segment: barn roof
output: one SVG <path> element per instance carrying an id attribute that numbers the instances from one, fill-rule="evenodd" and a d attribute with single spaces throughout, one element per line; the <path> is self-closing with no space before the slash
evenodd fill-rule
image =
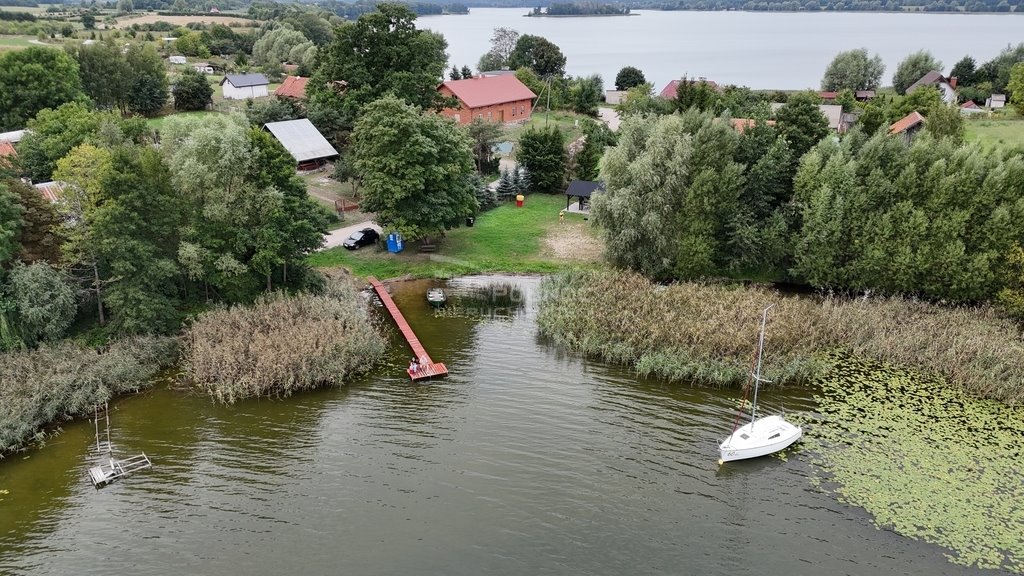
<path id="1" fill-rule="evenodd" d="M 501 75 L 497 76 L 479 76 L 468 79 L 443 82 L 442 86 L 447 87 L 467 108 L 476 108 L 524 100 L 531 100 L 537 96 L 514 75 Z"/>
<path id="2" fill-rule="evenodd" d="M 897 134 L 902 133 L 926 120 L 918 111 L 914 111 L 891 125 L 889 128 L 889 134 Z"/>
<path id="3" fill-rule="evenodd" d="M 309 80 L 309 77 L 293 76 L 287 76 L 281 86 L 275 90 L 274 95 L 280 97 L 287 97 L 299 99 L 305 99 L 305 94 L 306 86 Z"/>
<path id="4" fill-rule="evenodd" d="M 288 151 L 299 163 L 311 160 L 333 157 L 339 154 L 307 118 L 287 121 L 267 123 L 263 127 L 272 134 Z"/>

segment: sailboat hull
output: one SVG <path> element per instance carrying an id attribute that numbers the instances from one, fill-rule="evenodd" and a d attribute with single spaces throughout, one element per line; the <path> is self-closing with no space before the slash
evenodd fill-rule
<path id="1" fill-rule="evenodd" d="M 781 416 L 771 415 L 757 420 L 740 427 L 720 444 L 720 459 L 724 462 L 760 457 L 780 451 L 791 445 L 802 437 L 802 429 L 786 421 Z"/>

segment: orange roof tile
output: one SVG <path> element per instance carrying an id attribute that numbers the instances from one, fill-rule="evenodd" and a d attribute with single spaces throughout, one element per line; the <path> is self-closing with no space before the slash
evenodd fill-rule
<path id="1" fill-rule="evenodd" d="M 0 140 L 0 157 L 7 156 L 15 156 L 17 155 L 16 151 L 13 146 L 9 141 L 4 140 Z"/>
<path id="2" fill-rule="evenodd" d="M 47 182 L 34 184 L 34 187 L 39 190 L 41 195 L 52 203 L 55 203 L 59 201 L 63 194 L 63 187 L 62 183 L 55 181 L 51 181 Z"/>
<path id="3" fill-rule="evenodd" d="M 889 128 L 889 134 L 897 134 L 902 133 L 911 128 L 925 121 L 925 119 L 918 111 L 914 111 L 903 118 L 892 124 Z"/>
<path id="4" fill-rule="evenodd" d="M 978 108 L 977 104 L 973 101 L 972 100 L 968 100 L 961 105 L 960 108 L 965 109 L 971 109 Z"/>
<path id="5" fill-rule="evenodd" d="M 501 75 L 497 76 L 475 77 L 468 79 L 449 81 L 444 82 L 441 86 L 446 87 L 468 108 L 477 108 L 523 100 L 531 100 L 537 96 L 529 88 L 513 75 Z"/>
<path id="6" fill-rule="evenodd" d="M 659 94 L 661 98 L 668 99 L 675 99 L 677 96 L 677 91 L 681 80 L 672 80 Z M 720 88 L 716 82 L 700 78 L 697 79 L 689 79 L 690 84 L 694 84 L 705 83 L 717 92 L 721 92 Z"/>
<path id="7" fill-rule="evenodd" d="M 280 97 L 287 97 L 299 99 L 305 99 L 305 91 L 309 78 L 298 76 L 287 76 L 281 86 L 275 90 L 274 95 Z"/>

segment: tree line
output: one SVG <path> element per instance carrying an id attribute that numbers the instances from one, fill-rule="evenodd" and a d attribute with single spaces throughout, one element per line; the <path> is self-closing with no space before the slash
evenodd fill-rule
<path id="1" fill-rule="evenodd" d="M 571 16 L 594 15 L 627 15 L 631 12 L 629 7 L 617 4 L 613 4 L 592 2 L 553 2 L 546 8 L 536 7 L 527 16 Z"/>

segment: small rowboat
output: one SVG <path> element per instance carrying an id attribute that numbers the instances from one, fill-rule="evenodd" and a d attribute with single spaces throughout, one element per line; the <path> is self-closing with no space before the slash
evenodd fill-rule
<path id="1" fill-rule="evenodd" d="M 443 290 L 439 288 L 431 288 L 426 295 L 428 303 L 434 307 L 442 307 L 446 302 L 447 298 Z"/>

